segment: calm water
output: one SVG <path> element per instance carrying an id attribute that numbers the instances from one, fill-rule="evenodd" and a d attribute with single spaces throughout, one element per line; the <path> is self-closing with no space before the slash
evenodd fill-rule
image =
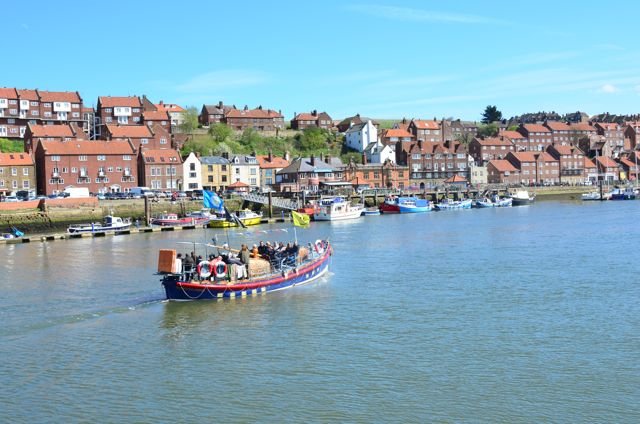
<path id="1" fill-rule="evenodd" d="M 533 206 L 507 209 L 441 212 L 410 216 L 381 216 L 337 224 L 314 223 L 310 230 L 298 230 L 298 237 L 308 241 L 328 235 L 336 247 L 330 276 L 311 285 L 255 298 L 216 302 L 165 302 L 155 271 L 158 248 L 175 248 L 177 241 L 205 240 L 214 234 L 205 230 L 1 246 L 0 283 L 3 295 L 0 299 L 0 414 L 3 422 L 555 422 L 640 422 L 640 266 L 638 261 L 640 201 L 581 204 L 573 202 L 540 202 Z M 247 235 L 229 232 L 232 243 L 289 238 L 285 232 Z"/>

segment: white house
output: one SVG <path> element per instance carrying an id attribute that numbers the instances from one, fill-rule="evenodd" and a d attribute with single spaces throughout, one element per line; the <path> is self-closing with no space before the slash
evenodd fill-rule
<path id="1" fill-rule="evenodd" d="M 360 152 L 364 152 L 365 148 L 371 143 L 378 141 L 378 136 L 377 129 L 374 125 L 371 120 L 367 120 L 367 122 L 359 124 L 353 125 L 346 131 L 346 146 Z"/>
<path id="2" fill-rule="evenodd" d="M 183 165 L 183 182 L 182 186 L 183 190 L 202 190 L 202 168 L 200 160 L 194 152 L 191 152 L 188 157 L 184 160 Z"/>
<path id="3" fill-rule="evenodd" d="M 383 145 L 380 141 L 376 141 L 371 143 L 365 148 L 364 153 L 366 157 L 368 163 L 383 164 L 388 160 L 393 163 L 395 163 L 395 151 L 394 146 L 390 145 Z"/>
<path id="4" fill-rule="evenodd" d="M 260 173 L 260 166 L 256 157 L 247 155 L 248 156 L 244 156 L 237 155 L 230 158 L 231 172 L 231 183 L 241 182 L 249 185 L 251 189 L 255 189 L 259 188 L 261 184 Z"/>

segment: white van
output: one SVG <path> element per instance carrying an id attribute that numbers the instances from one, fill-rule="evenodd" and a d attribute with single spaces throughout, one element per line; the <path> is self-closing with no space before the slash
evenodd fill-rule
<path id="1" fill-rule="evenodd" d="M 155 197 L 154 193 L 152 192 L 150 188 L 146 187 L 132 187 L 129 192 L 133 197 Z"/>
<path id="2" fill-rule="evenodd" d="M 90 195 L 88 187 L 66 187 L 63 192 L 64 196 L 64 197 L 79 198 L 86 198 L 90 197 Z"/>

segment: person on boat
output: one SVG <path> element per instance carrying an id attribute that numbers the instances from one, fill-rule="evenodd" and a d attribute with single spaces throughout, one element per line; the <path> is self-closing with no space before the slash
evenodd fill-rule
<path id="1" fill-rule="evenodd" d="M 181 253 L 177 253 L 175 261 L 175 273 L 177 274 L 181 274 L 183 270 L 182 265 L 182 255 Z"/>
<path id="2" fill-rule="evenodd" d="M 192 275 L 194 267 L 195 266 L 194 261 L 191 255 L 187 254 L 186 253 L 183 261 L 185 278 L 189 280 L 192 279 Z"/>
<path id="3" fill-rule="evenodd" d="M 267 247 L 263 241 L 259 241 L 258 252 L 261 257 L 267 256 Z"/>
<path id="4" fill-rule="evenodd" d="M 239 258 L 245 268 L 245 277 L 249 279 L 249 269 L 250 253 L 247 246 L 243 243 L 241 249 L 239 253 Z"/>
<path id="5" fill-rule="evenodd" d="M 259 257 L 259 250 L 257 244 L 254 244 L 250 254 L 250 257 L 255 258 Z"/>

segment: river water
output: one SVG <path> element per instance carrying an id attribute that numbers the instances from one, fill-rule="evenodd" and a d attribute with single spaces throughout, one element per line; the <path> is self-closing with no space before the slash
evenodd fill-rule
<path id="1" fill-rule="evenodd" d="M 449 422 L 640 422 L 640 266 L 638 260 L 640 202 L 542 202 L 526 207 L 370 217 L 343 223 L 313 223 L 310 229 L 297 229 L 298 239 L 309 241 L 328 236 L 335 248 L 330 275 L 313 284 L 257 297 L 225 301 L 167 302 L 155 272 L 158 248 L 192 249 L 179 241 L 205 241 L 214 236 L 233 243 L 292 239 L 291 226 L 280 224 L 228 231 L 200 230 L 2 246 L 0 316 L 0 417 L 6 422 Z"/>

